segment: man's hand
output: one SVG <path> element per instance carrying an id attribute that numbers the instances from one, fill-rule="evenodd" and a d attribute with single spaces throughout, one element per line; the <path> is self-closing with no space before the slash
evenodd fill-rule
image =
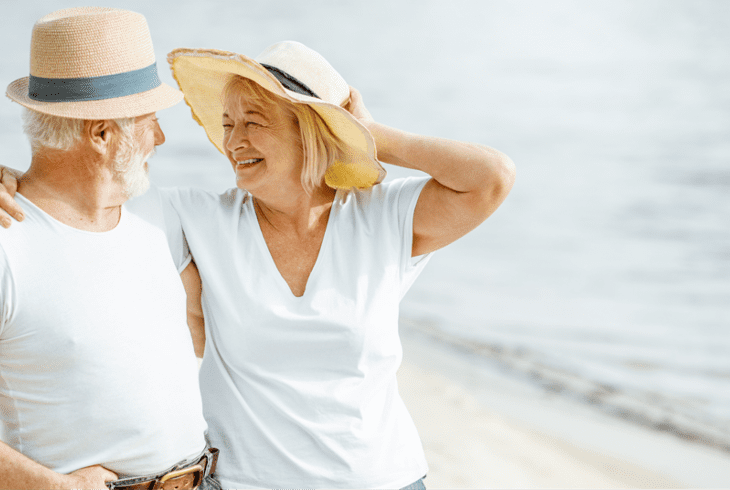
<path id="1" fill-rule="evenodd" d="M 99 465 L 95 465 L 80 469 L 65 476 L 63 483 L 63 488 L 74 489 L 98 489 L 105 490 L 108 488 L 105 483 L 111 481 L 118 479 L 118 475 L 110 471 Z"/>
<path id="2" fill-rule="evenodd" d="M 0 223 L 4 228 L 8 228 L 12 224 L 11 216 L 21 222 L 24 216 L 21 207 L 14 201 L 14 196 L 17 190 L 17 180 L 23 173 L 6 167 L 0 166 Z"/>

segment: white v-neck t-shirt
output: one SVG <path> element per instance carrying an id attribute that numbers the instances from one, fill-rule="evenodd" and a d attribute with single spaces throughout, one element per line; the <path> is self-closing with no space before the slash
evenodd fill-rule
<path id="1" fill-rule="evenodd" d="M 210 443 L 222 449 L 216 474 L 225 489 L 254 487 L 399 488 L 419 480 L 428 470 L 418 433 L 398 393 L 396 374 L 403 356 L 398 331 L 399 302 L 428 261 L 429 255 L 411 258 L 413 215 L 417 200 L 428 178 L 408 178 L 381 184 L 367 190 L 338 191 L 333 202 L 323 242 L 303 295 L 296 298 L 276 267 L 260 229 L 250 193 L 236 188 L 219 195 L 196 189 L 163 190 L 179 214 L 187 241 L 201 275 L 207 339 L 200 377 L 205 419 L 208 423 Z"/>

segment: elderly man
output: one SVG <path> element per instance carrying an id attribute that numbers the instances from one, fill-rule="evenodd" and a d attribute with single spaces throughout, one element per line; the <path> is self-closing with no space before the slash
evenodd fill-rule
<path id="1" fill-rule="evenodd" d="M 199 286 L 199 279 L 180 235 L 173 250 L 168 246 L 168 236 L 181 233 L 176 216 L 153 191 L 147 192 L 147 160 L 165 139 L 154 114 L 181 101 L 182 94 L 158 80 L 150 35 L 143 15 L 111 8 L 81 8 L 57 11 L 42 18 L 34 26 L 31 47 L 30 76 L 11 83 L 6 94 L 24 107 L 24 128 L 30 140 L 33 154 L 30 169 L 19 181 L 17 198 L 24 222 L 0 232 L 0 424 L 0 488 L 210 488 L 216 485 L 211 476 L 218 451 L 206 446 L 195 355 L 186 322 L 186 289 Z M 144 193 L 131 207 L 124 201 Z"/>

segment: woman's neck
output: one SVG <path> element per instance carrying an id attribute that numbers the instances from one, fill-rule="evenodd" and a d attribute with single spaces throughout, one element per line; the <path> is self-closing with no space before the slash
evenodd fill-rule
<path id="1" fill-rule="evenodd" d="M 326 223 L 336 192 L 336 190 L 323 185 L 314 189 L 310 195 L 303 191 L 295 195 L 289 195 L 285 198 L 278 199 L 263 199 L 254 195 L 254 205 L 256 209 L 259 221 L 264 221 L 278 231 L 301 235 L 309 233 L 320 227 L 322 223 Z"/>

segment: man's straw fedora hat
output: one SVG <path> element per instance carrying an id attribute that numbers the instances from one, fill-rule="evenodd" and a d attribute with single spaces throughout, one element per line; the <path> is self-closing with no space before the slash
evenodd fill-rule
<path id="1" fill-rule="evenodd" d="M 8 86 L 6 96 L 30 109 L 43 113 L 77 119 L 110 119 L 136 117 L 173 106 L 183 98 L 181 92 L 159 81 L 151 38 L 145 18 L 140 14 L 125 10 L 97 7 L 85 7 L 59 10 L 39 19 L 33 27 L 30 61 L 30 76 L 14 81 Z"/>
<path id="2" fill-rule="evenodd" d="M 317 52 L 297 42 L 287 41 L 272 45 L 254 59 L 235 53 L 216 50 L 179 48 L 167 55 L 174 77 L 185 96 L 186 103 L 191 107 L 193 117 L 205 130 L 212 143 L 223 153 L 222 98 L 223 88 L 233 75 L 239 75 L 252 80 L 274 94 L 297 104 L 307 104 L 319 114 L 333 133 L 348 145 L 350 152 L 345 161 L 336 161 L 326 170 L 325 181 L 328 186 L 335 188 L 366 188 L 382 181 L 385 176 L 385 171 L 376 158 L 375 143 L 369 131 L 343 107 L 349 100 L 349 86 L 338 72 Z"/>

